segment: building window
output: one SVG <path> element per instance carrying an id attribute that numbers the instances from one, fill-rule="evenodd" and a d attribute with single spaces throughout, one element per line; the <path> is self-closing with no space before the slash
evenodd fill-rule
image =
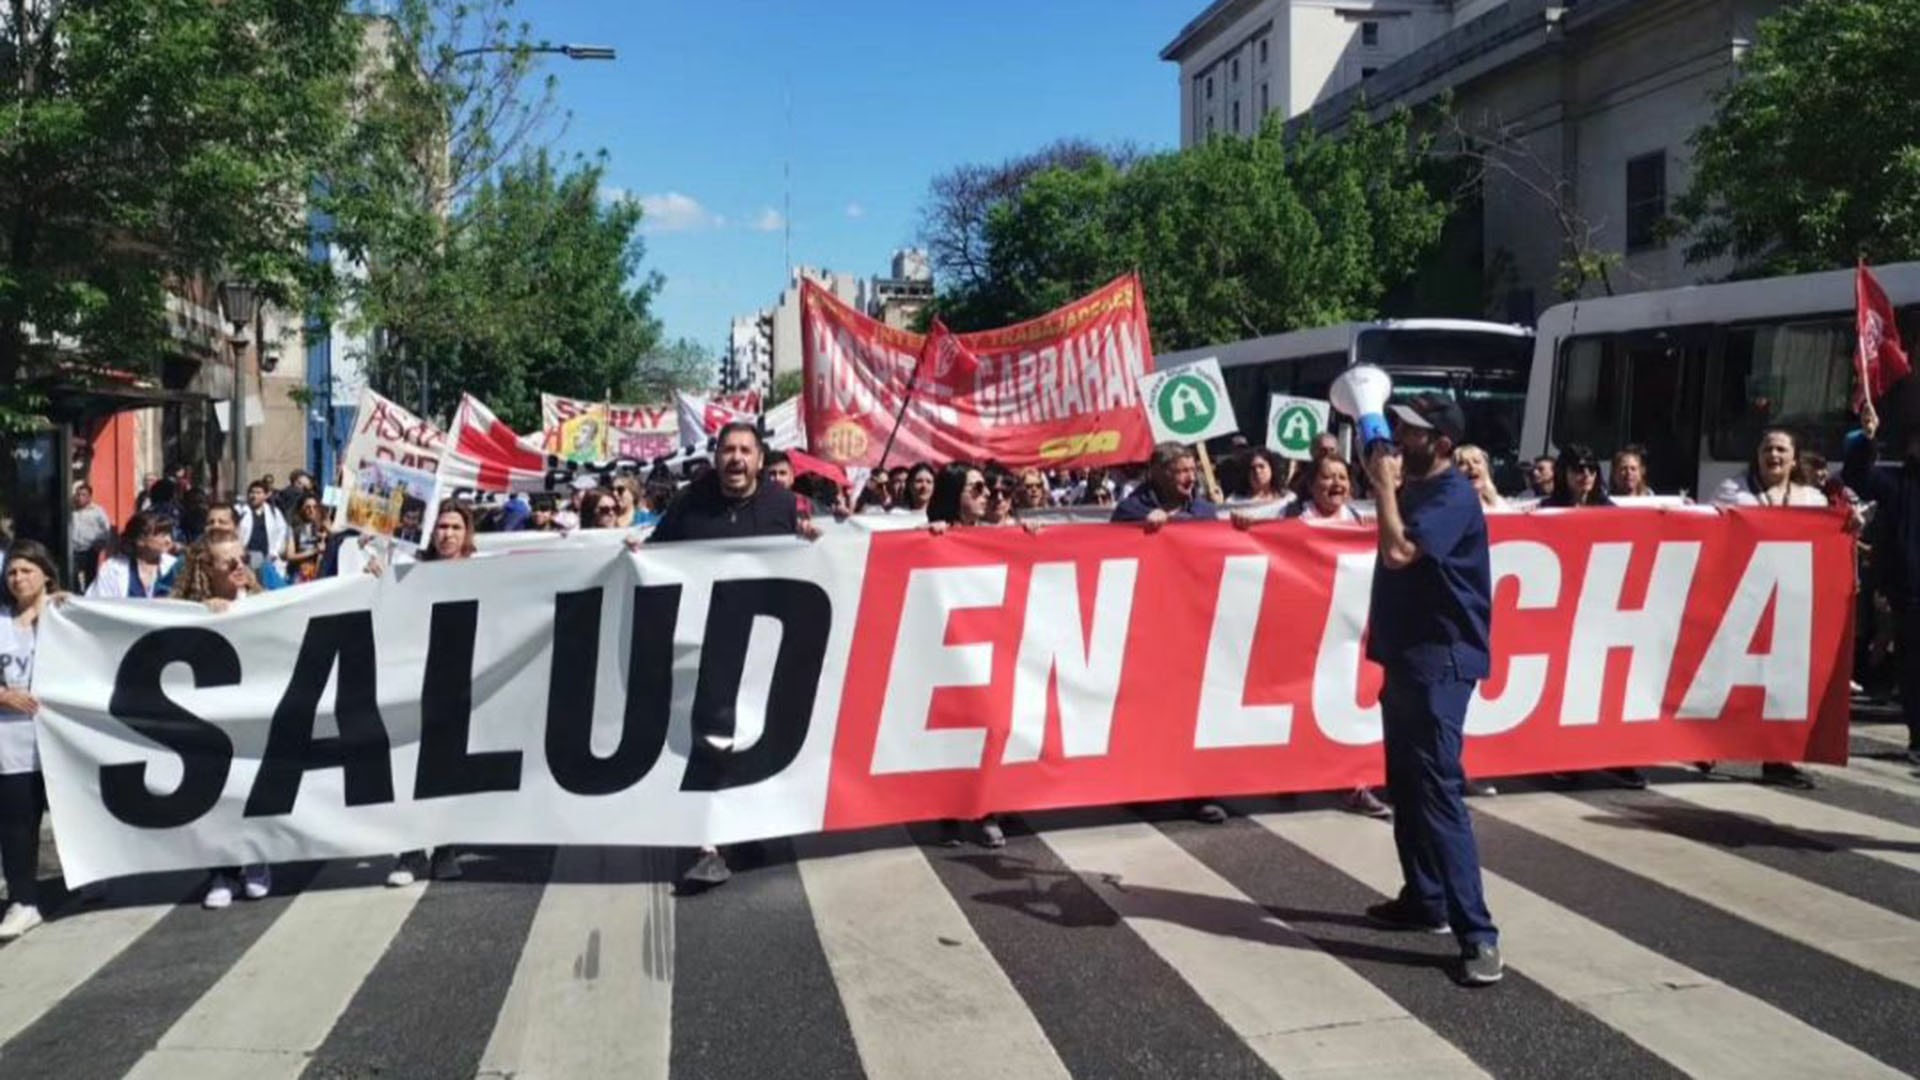
<path id="1" fill-rule="evenodd" d="M 1361 44 L 1366 47 L 1378 47 L 1380 43 L 1380 22 L 1368 20 L 1361 23 L 1360 30 Z"/>
<path id="2" fill-rule="evenodd" d="M 1268 83 L 1264 82 L 1259 85 L 1259 100 L 1260 114 L 1263 118 L 1270 110 L 1269 99 L 1269 87 Z"/>
<path id="3" fill-rule="evenodd" d="M 1215 119 L 1212 115 L 1208 115 L 1206 122 L 1206 133 L 1210 138 L 1215 132 Z"/>
<path id="4" fill-rule="evenodd" d="M 1659 227 L 1666 215 L 1666 152 L 1662 150 L 1630 159 L 1626 165 L 1626 248 L 1630 253 L 1660 247 Z"/>
<path id="5" fill-rule="evenodd" d="M 1240 102 L 1236 99 L 1231 104 L 1231 113 L 1232 129 L 1235 134 L 1241 133 L 1241 117 Z"/>
<path id="6" fill-rule="evenodd" d="M 1258 60 L 1263 66 L 1267 63 L 1269 58 L 1268 45 L 1268 40 L 1264 37 L 1258 40 Z"/>
<path id="7" fill-rule="evenodd" d="M 1210 75 L 1206 78 L 1205 87 L 1205 96 L 1208 101 L 1212 101 L 1214 94 L 1214 80 Z"/>
<path id="8" fill-rule="evenodd" d="M 1360 70 L 1360 76 L 1362 80 L 1369 79 L 1375 75 L 1379 69 L 1372 66 L 1363 66 Z"/>
<path id="9" fill-rule="evenodd" d="M 1236 55 L 1231 61 L 1230 72 L 1232 81 L 1237 82 L 1240 77 L 1240 66 L 1239 59 Z"/>

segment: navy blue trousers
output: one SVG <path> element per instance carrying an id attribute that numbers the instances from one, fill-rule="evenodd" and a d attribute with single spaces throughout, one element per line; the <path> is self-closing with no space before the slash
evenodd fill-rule
<path id="1" fill-rule="evenodd" d="M 1418 904 L 1437 921 L 1444 919 L 1463 945 L 1497 942 L 1498 934 L 1484 901 L 1477 844 L 1464 798 L 1465 778 L 1461 757 L 1465 714 L 1476 684 L 1473 680 L 1417 681 L 1389 669 L 1381 698 L 1385 743 L 1387 784 L 1393 806 L 1394 839 L 1404 878 L 1402 900 Z"/>

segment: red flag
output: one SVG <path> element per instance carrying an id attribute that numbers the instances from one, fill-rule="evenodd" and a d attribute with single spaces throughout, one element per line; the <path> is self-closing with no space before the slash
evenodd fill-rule
<path id="1" fill-rule="evenodd" d="M 1855 392 L 1855 407 L 1859 408 L 1884 396 L 1892 387 L 1911 373 L 1911 365 L 1901 342 L 1894 310 L 1884 290 L 1862 259 L 1857 269 L 1856 287 L 1857 347 L 1855 364 L 1860 383 Z"/>
<path id="2" fill-rule="evenodd" d="M 833 482 L 843 490 L 849 489 L 850 483 L 848 475 L 841 467 L 796 449 L 790 449 L 786 452 L 796 475 L 819 475 Z"/>

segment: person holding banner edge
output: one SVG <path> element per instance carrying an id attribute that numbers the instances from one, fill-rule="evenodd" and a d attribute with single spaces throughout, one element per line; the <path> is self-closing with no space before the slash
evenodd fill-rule
<path id="1" fill-rule="evenodd" d="M 1464 799 L 1465 777 L 1461 757 L 1466 712 L 1478 681 L 1490 675 L 1490 626 L 1492 602 L 1489 533 L 1477 491 L 1451 464 L 1452 449 L 1464 442 L 1465 417 L 1449 398 L 1423 397 L 1389 407 L 1397 423 L 1392 444 L 1376 439 L 1367 446 L 1367 467 L 1375 489 L 1379 563 L 1372 583 L 1367 655 L 1386 670 L 1380 698 L 1388 786 L 1394 806 L 1394 839 L 1405 882 L 1397 896 L 1367 909 L 1368 917 L 1394 928 L 1454 934 L 1462 949 L 1458 981 L 1471 986 L 1495 983 L 1504 975 L 1497 930 L 1485 905 L 1476 840 Z"/>
<path id="2" fill-rule="evenodd" d="M 1861 410 L 1861 427 L 1847 437 L 1842 475 L 1847 486 L 1874 505 L 1878 536 L 1874 571 L 1881 590 L 1893 605 L 1900 674 L 1900 695 L 1904 722 L 1908 730 L 1907 761 L 1920 766 L 1920 424 L 1909 424 L 1902 449 L 1902 467 L 1897 474 L 1876 468 L 1874 442 L 1880 431 L 1880 418 L 1870 403 Z"/>
<path id="3" fill-rule="evenodd" d="M 756 425 L 747 421 L 732 421 L 721 427 L 715 438 L 715 466 L 687 485 L 669 505 L 645 544 L 685 541 L 787 535 L 813 540 L 820 536 L 817 526 L 800 515 L 792 494 L 775 484 L 762 482 L 761 473 L 765 458 L 765 444 Z M 723 884 L 731 878 L 731 870 L 718 847 L 703 847 L 682 877 L 682 887 L 691 893 Z"/>
<path id="4" fill-rule="evenodd" d="M 0 616 L 0 722 L 0 860 L 10 903 L 0 921 L 0 941 L 13 941 L 41 925 L 37 876 L 41 823 L 48 804 L 34 729 L 40 707 L 31 687 L 39 620 L 51 599 L 58 577 L 52 557 L 42 544 L 24 539 L 10 545 L 0 566 Z"/>
<path id="5" fill-rule="evenodd" d="M 454 501 L 440 505 L 427 545 L 422 547 L 417 558 L 420 563 L 471 558 L 476 553 L 473 509 L 466 502 Z M 463 876 L 456 848 L 451 845 L 442 845 L 432 849 L 430 861 L 425 850 L 416 850 L 400 853 L 386 879 L 386 886 L 397 888 L 409 886 L 425 874 L 438 881 L 456 880 Z M 609 496 L 606 501 L 609 508 L 618 509 Z"/>

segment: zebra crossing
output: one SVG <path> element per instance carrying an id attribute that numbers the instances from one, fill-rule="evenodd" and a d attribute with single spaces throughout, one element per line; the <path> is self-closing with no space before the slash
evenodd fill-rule
<path id="1" fill-rule="evenodd" d="M 937 829 L 912 826 L 753 845 L 740 852 L 734 882 L 705 896 L 674 896 L 675 853 L 642 848 L 488 849 L 467 855 L 463 880 L 384 889 L 385 859 L 279 866 L 274 897 L 202 912 L 193 875 L 131 880 L 0 951 L 0 1076 L 25 1077 L 1108 1077 L 1893 1077 L 1920 1073 L 1920 776 L 1888 756 L 1874 773 L 1830 769 L 1813 793 L 1758 787 L 1739 766 L 1710 776 L 1665 769 L 1649 792 L 1552 790 L 1520 782 L 1475 805 L 1491 906 L 1504 934 L 1509 978 L 1488 991 L 1461 991 L 1446 978 L 1451 940 L 1377 930 L 1358 913 L 1399 883 L 1389 830 L 1316 797 L 1240 801 L 1226 826 L 1198 825 L 1171 808 L 1108 808 L 1012 818 L 1006 848 L 939 847 Z M 1856 724 L 1856 750 L 1884 750 L 1893 732 Z"/>

